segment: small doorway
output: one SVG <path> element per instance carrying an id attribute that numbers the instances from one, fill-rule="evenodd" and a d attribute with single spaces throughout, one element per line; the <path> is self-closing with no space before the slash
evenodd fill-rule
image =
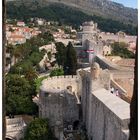
<path id="1" fill-rule="evenodd" d="M 75 120 L 77 121 L 74 121 L 73 125 L 73 129 L 76 130 L 78 129 L 79 124 L 79 120 Z"/>

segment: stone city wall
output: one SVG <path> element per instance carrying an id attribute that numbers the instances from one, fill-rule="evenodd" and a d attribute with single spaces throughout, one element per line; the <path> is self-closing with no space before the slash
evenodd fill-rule
<path id="1" fill-rule="evenodd" d="M 89 103 L 88 105 L 89 109 L 86 115 L 87 117 L 86 122 L 86 126 L 87 130 L 88 138 L 94 140 L 127 140 L 129 135 L 128 126 L 130 117 L 130 113 L 129 104 L 124 101 L 121 99 L 109 93 L 110 92 L 104 89 L 100 89 L 90 94 Z"/>
<path id="2" fill-rule="evenodd" d="M 119 66 L 116 64 L 115 64 L 108 60 L 104 57 L 103 57 L 100 55 L 99 55 L 95 57 L 95 61 L 100 65 L 102 69 L 116 70 L 118 70 Z"/>
<path id="3" fill-rule="evenodd" d="M 89 99 L 90 95 L 89 97 L 90 93 L 90 88 L 91 90 L 90 83 L 90 75 L 86 73 L 86 75 L 82 76 L 82 77 L 81 81 L 82 79 L 81 85 L 82 83 L 81 88 L 82 88 L 81 91 L 81 100 L 82 114 L 82 121 L 86 124 L 88 117 L 87 119 L 87 115 L 89 110 Z"/>
<path id="4" fill-rule="evenodd" d="M 110 93 L 110 79 L 109 72 L 106 70 L 101 70 L 98 78 L 92 78 L 91 74 L 88 70 L 88 72 L 83 69 L 80 74 L 81 78 L 81 88 L 82 86 L 81 94 L 81 98 L 82 116 L 82 120 L 85 125 L 86 131 L 87 129 L 88 139 L 91 140 L 127 140 L 129 135 L 128 124 L 129 124 L 130 114 L 129 104 L 116 96 Z M 94 64 L 93 67 L 95 67 Z"/>
<path id="5" fill-rule="evenodd" d="M 103 39 L 100 39 L 105 41 L 109 40 L 113 40 L 117 42 L 123 42 L 127 43 L 132 42 L 136 42 L 136 36 L 131 36 L 119 37 L 119 36 L 115 34 L 111 34 L 110 32 L 110 34 L 104 33 L 105 34 L 100 33 L 99 36 Z"/>

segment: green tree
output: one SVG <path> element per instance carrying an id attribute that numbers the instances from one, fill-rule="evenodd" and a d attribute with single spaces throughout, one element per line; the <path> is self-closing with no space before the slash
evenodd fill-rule
<path id="1" fill-rule="evenodd" d="M 48 120 L 39 118 L 35 118 L 28 126 L 25 132 L 25 140 L 56 140 L 49 126 Z"/>
<path id="2" fill-rule="evenodd" d="M 25 78 L 20 76 L 21 75 L 13 74 L 8 74 L 6 77 L 6 84 L 7 88 L 6 92 L 9 94 L 15 93 L 21 95 L 25 96 L 30 95 L 31 95 L 30 90 L 31 88 L 29 83 Z"/>
<path id="3" fill-rule="evenodd" d="M 50 77 L 55 76 L 59 76 L 64 75 L 64 72 L 62 68 L 58 68 L 53 70 L 52 70 L 50 74 Z"/>
<path id="4" fill-rule="evenodd" d="M 30 56 L 28 57 L 29 61 L 31 61 L 33 65 L 34 66 L 38 64 L 41 60 L 43 57 L 43 53 L 42 52 L 38 53 L 40 52 L 32 52 Z"/>
<path id="5" fill-rule="evenodd" d="M 54 40 L 54 39 L 53 35 L 49 32 L 45 32 L 44 34 L 40 34 L 40 38 L 41 37 L 44 39 L 48 40 L 49 42 L 53 42 Z"/>
<path id="6" fill-rule="evenodd" d="M 13 54 L 16 60 L 17 59 L 18 60 L 22 58 L 23 52 L 21 48 L 20 47 L 16 47 L 18 48 L 15 48 Z"/>
<path id="7" fill-rule="evenodd" d="M 33 82 L 38 76 L 38 73 L 32 68 L 33 69 L 28 69 L 28 71 L 26 71 L 25 76 L 25 77 L 29 82 Z"/>
<path id="8" fill-rule="evenodd" d="M 133 52 L 129 51 L 127 48 L 127 44 L 123 42 L 116 42 L 112 44 L 112 50 L 111 54 L 113 55 L 117 55 L 122 57 L 125 58 L 134 58 L 134 56 L 135 56 Z"/>
<path id="9" fill-rule="evenodd" d="M 71 42 L 69 42 L 67 46 L 66 53 L 66 58 L 64 66 L 64 71 L 66 75 L 75 75 L 76 74 L 77 64 L 77 59 L 76 52 Z"/>
<path id="10" fill-rule="evenodd" d="M 45 34 L 35 37 L 31 38 L 31 40 L 27 40 L 27 42 L 23 44 L 14 46 L 8 45 L 7 48 L 7 52 L 9 52 L 13 54 L 16 58 L 18 60 L 15 65 L 11 67 L 9 73 L 6 77 L 6 110 L 7 116 L 9 113 L 13 114 L 37 114 L 38 110 L 38 107 L 34 104 L 32 100 L 32 96 L 36 95 L 36 90 L 35 79 L 38 77 L 36 69 L 40 61 L 43 57 L 44 56 L 44 52 L 42 50 L 40 53 L 39 48 L 40 47 L 38 46 L 43 45 L 53 39 L 51 34 Z M 49 38 L 46 37 L 49 36 Z"/>
<path id="11" fill-rule="evenodd" d="M 20 62 L 11 67 L 10 72 L 10 74 L 15 74 L 24 75 L 28 70 L 33 68 L 33 65 L 31 61 L 30 60 L 27 60 Z"/>
<path id="12" fill-rule="evenodd" d="M 37 94 L 39 91 L 39 89 L 41 85 L 43 80 L 49 78 L 46 76 L 43 77 L 35 79 L 36 92 Z"/>
<path id="13" fill-rule="evenodd" d="M 6 114 L 8 115 L 10 114 L 17 115 L 21 114 L 19 115 L 23 114 L 36 115 L 38 114 L 38 106 L 34 103 L 32 102 L 31 98 L 27 96 L 28 97 L 24 96 L 25 97 L 15 94 L 11 94 L 13 95 L 8 96 L 6 102 Z"/>
<path id="14" fill-rule="evenodd" d="M 31 46 L 35 48 L 36 47 L 37 47 L 49 44 L 49 43 L 54 42 L 54 38 L 52 34 L 49 32 L 46 32 L 42 33 L 35 37 L 32 37 L 31 39 L 27 41 Z"/>
<path id="15" fill-rule="evenodd" d="M 6 113 L 7 115 L 11 113 L 12 114 L 32 114 L 37 113 L 37 107 L 32 101 L 32 95 L 34 95 L 35 90 L 25 78 L 15 74 L 8 74 L 6 77 Z"/>
<path id="16" fill-rule="evenodd" d="M 55 42 L 56 48 L 56 52 L 57 50 L 56 56 L 56 60 L 59 66 L 64 66 L 64 64 L 66 57 L 66 49 L 65 45 L 61 42 L 57 42 L 56 44 Z"/>

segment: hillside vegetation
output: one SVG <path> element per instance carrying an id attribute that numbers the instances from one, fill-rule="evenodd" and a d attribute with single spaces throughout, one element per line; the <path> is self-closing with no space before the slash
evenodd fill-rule
<path id="1" fill-rule="evenodd" d="M 121 30 L 122 31 L 126 32 L 127 34 L 136 35 L 137 33 L 137 27 L 133 26 L 129 24 L 125 24 L 118 21 L 112 20 L 113 19 L 108 19 L 94 15 L 92 16 L 86 14 L 80 11 L 73 8 L 68 7 L 61 4 L 51 4 L 47 6 L 43 7 L 42 7 L 36 3 L 35 5 L 33 2 L 32 6 L 31 6 L 24 4 L 25 3 L 19 5 L 14 2 L 7 2 L 7 18 L 23 20 L 26 22 L 28 22 L 29 18 L 34 17 L 38 17 L 43 18 L 49 21 L 50 20 L 57 21 L 61 24 L 64 24 L 71 25 L 74 27 L 78 28 L 84 21 L 88 21 L 93 20 L 93 21 L 98 23 L 98 27 L 103 31 L 107 32 L 111 32 L 115 33 Z"/>

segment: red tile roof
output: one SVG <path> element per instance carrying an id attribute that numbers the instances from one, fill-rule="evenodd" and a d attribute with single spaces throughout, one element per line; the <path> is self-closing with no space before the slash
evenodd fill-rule
<path id="1" fill-rule="evenodd" d="M 26 38 L 22 35 L 19 35 L 13 34 L 8 38 Z"/>

